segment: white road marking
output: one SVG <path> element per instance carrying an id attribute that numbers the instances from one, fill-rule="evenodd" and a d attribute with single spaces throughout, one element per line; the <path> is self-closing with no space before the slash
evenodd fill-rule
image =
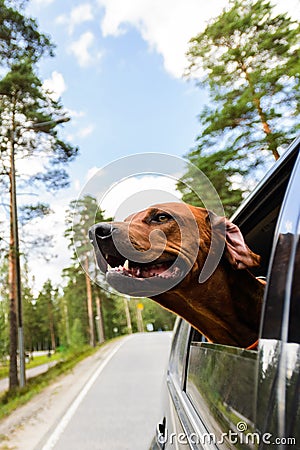
<path id="1" fill-rule="evenodd" d="M 112 358 L 117 352 L 123 344 L 132 336 L 128 336 L 112 351 L 93 374 L 88 381 L 80 393 L 73 402 L 62 418 L 58 426 L 56 427 L 46 443 L 42 448 L 42 450 L 49 450 L 53 449 L 56 443 L 57 443 L 67 426 L 73 416 L 86 395 L 100 374 Z"/>

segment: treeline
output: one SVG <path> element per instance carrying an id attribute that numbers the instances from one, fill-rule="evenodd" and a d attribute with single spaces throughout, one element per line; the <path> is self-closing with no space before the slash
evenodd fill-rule
<path id="1" fill-rule="evenodd" d="M 72 257 L 72 265 L 64 269 L 62 273 L 63 284 L 57 288 L 49 279 L 44 284 L 40 292 L 34 294 L 33 283 L 28 272 L 25 255 L 21 256 L 22 268 L 22 297 L 25 352 L 30 352 L 38 350 L 56 351 L 57 349 L 76 348 L 89 344 L 94 345 L 98 342 L 125 334 L 141 331 L 163 331 L 172 329 L 175 316 L 162 308 L 152 300 L 124 297 L 110 291 L 109 287 L 102 281 L 103 288 L 91 280 L 91 275 L 96 269 L 92 247 L 88 240 L 87 230 L 90 223 L 93 223 L 96 209 L 97 213 L 96 220 L 105 220 L 102 211 L 97 209 L 97 201 L 92 197 L 88 196 L 81 200 L 72 202 L 66 214 L 66 226 L 65 235 L 69 240 Z M 0 269 L 2 289 L 0 303 L 0 356 L 5 357 L 9 352 L 9 288 L 7 259 L 2 253 Z M 87 267 L 87 273 L 83 268 L 80 261 L 86 261 Z M 91 308 L 91 315 L 89 311 L 89 301 Z"/>
<path id="2" fill-rule="evenodd" d="M 25 350 L 50 349 L 87 343 L 94 345 L 98 341 L 147 326 L 154 329 L 170 329 L 175 317 L 149 300 L 127 300 L 111 292 L 109 288 L 102 289 L 90 280 L 98 276 L 87 235 L 88 228 L 96 221 L 105 220 L 104 213 L 95 209 L 95 199 L 87 197 L 78 202 L 72 202 L 66 216 L 65 236 L 70 240 L 70 251 L 74 252 L 72 263 L 63 273 L 64 283 L 57 288 L 49 279 L 38 294 L 34 293 L 26 263 L 34 250 L 50 254 L 51 235 L 32 239 L 23 233 L 19 247 L 18 228 L 52 213 L 50 206 L 42 202 L 17 204 L 18 193 L 29 186 L 32 195 L 35 191 L 40 199 L 44 188 L 49 193 L 68 186 L 69 179 L 66 167 L 78 155 L 78 148 L 71 145 L 59 136 L 59 126 L 69 120 L 60 100 L 56 101 L 44 87 L 37 70 L 41 57 L 54 57 L 55 46 L 50 37 L 40 32 L 36 21 L 25 14 L 26 0 L 0 0 L 0 188 L 1 200 L 9 225 L 1 223 L 0 256 L 0 354 L 10 354 L 10 388 L 18 386 L 17 354 L 18 350 L 18 327 L 20 319 L 20 297 L 22 301 Z M 199 115 L 199 130 L 195 146 L 185 157 L 209 178 L 221 198 L 226 213 L 230 215 L 240 203 L 246 192 L 253 188 L 257 167 L 262 174 L 272 159 L 276 161 L 299 130 L 300 80 L 300 25 L 286 14 L 275 13 L 273 4 L 265 0 L 231 0 L 220 15 L 207 24 L 205 30 L 191 39 L 187 54 L 190 64 L 185 75 L 207 91 L 210 98 L 209 104 L 202 108 Z M 203 205 L 195 193 L 202 190 L 191 164 L 187 172 L 178 183 L 183 200 L 196 205 Z M 23 173 L 22 161 L 44 161 L 41 170 L 31 175 Z"/>
<path id="3" fill-rule="evenodd" d="M 26 352 L 42 350 L 58 350 L 70 347 L 75 348 L 89 344 L 90 336 L 84 276 L 81 268 L 73 266 L 67 270 L 68 284 L 62 289 L 53 286 L 50 280 L 46 281 L 38 295 L 34 295 L 31 288 L 23 285 L 23 315 L 25 348 Z M 93 317 L 96 334 L 96 342 L 102 342 L 98 324 L 101 319 L 97 310 L 97 296 L 100 300 L 100 304 L 104 331 L 104 338 L 108 339 L 133 332 L 152 330 L 171 330 L 174 323 L 175 316 L 162 308 L 154 302 L 148 299 L 127 299 L 118 295 L 110 294 L 103 290 L 99 291 L 98 287 L 94 285 L 93 300 Z M 3 360 L 8 355 L 9 343 L 8 298 L 6 296 L 1 298 L 0 307 L 0 355 Z M 139 328 L 139 306 L 143 304 L 142 316 L 143 328 Z M 127 301 L 131 320 L 131 330 L 126 319 L 126 306 Z"/>

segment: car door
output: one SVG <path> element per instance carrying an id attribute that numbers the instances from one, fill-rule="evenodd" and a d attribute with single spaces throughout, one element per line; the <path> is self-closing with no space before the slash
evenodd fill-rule
<path id="1" fill-rule="evenodd" d="M 183 433 L 186 437 L 171 444 L 169 438 L 165 443 L 165 449 L 234 448 L 251 449 L 268 445 L 274 442 L 262 442 L 262 436 L 266 437 L 282 438 L 280 445 L 285 446 L 284 441 L 299 428 L 299 336 L 299 248 L 299 140 L 294 143 L 286 154 L 250 197 L 248 201 L 237 213 L 233 219 L 240 227 L 250 248 L 263 257 L 260 271 L 254 274 L 267 277 L 267 285 L 259 351 L 249 350 L 204 342 L 200 334 L 181 321 L 180 327 L 182 334 L 178 333 L 177 339 L 181 340 L 181 349 L 185 348 L 184 352 L 173 351 L 168 374 L 169 408 L 163 423 L 165 434 Z"/>
<path id="2" fill-rule="evenodd" d="M 300 448 L 300 403 L 299 399 L 300 387 L 300 248 L 299 240 L 300 220 L 300 156 L 298 158 L 291 177 L 283 204 L 274 238 L 274 244 L 269 271 L 269 279 L 262 322 L 262 328 L 259 353 L 258 389 L 256 412 L 257 427 L 264 438 L 260 445 L 262 449 L 274 443 L 283 448 L 290 446 L 294 448 Z"/>

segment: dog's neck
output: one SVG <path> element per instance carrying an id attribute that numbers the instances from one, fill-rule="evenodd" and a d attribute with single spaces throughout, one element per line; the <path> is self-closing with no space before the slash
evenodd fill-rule
<path id="1" fill-rule="evenodd" d="M 201 284 L 195 279 L 192 283 L 189 281 L 188 295 L 183 283 L 173 290 L 159 295 L 153 299 L 166 308 L 175 312 L 186 319 L 194 327 L 207 337 L 210 342 L 247 348 L 257 340 L 258 335 L 261 309 L 264 287 L 248 270 L 235 270 L 226 264 L 221 264 L 206 283 Z"/>

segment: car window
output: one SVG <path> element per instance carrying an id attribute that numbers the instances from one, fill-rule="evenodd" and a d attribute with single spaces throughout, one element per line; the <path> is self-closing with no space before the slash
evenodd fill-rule
<path id="1" fill-rule="evenodd" d="M 298 241 L 295 258 L 295 262 L 293 278 L 291 296 L 291 302 L 289 318 L 289 322 L 288 341 L 291 342 L 300 343 L 300 242 L 298 236 Z"/>
<path id="2" fill-rule="evenodd" d="M 184 375 L 186 363 L 186 354 L 188 341 L 188 337 L 190 329 L 190 326 L 187 322 L 180 318 L 178 318 L 174 329 L 174 335 L 171 352 L 169 368 L 172 379 L 180 386 L 182 386 Z"/>
<path id="3" fill-rule="evenodd" d="M 270 418 L 277 414 L 277 403 L 272 402 L 272 397 L 277 395 L 274 386 L 278 380 L 278 373 L 274 368 L 274 362 L 278 362 L 281 349 L 276 340 L 282 336 L 282 322 L 286 305 L 286 281 L 289 276 L 292 281 L 291 286 L 292 292 L 296 292 L 297 302 L 292 301 L 289 319 L 289 340 L 293 334 L 293 342 L 298 342 L 299 334 L 299 255 L 295 252 L 295 266 L 293 274 L 286 272 L 291 250 L 295 247 L 294 237 L 290 243 L 288 236 L 275 248 L 275 239 L 286 195 L 297 157 L 296 150 L 272 173 L 272 177 L 252 196 L 246 206 L 233 217 L 233 221 L 240 227 L 247 243 L 251 249 L 262 256 L 262 266 L 253 272 L 255 276 L 267 276 L 266 292 L 276 291 L 276 302 L 265 303 L 264 312 L 263 338 L 268 332 L 274 345 L 264 347 L 264 355 L 256 351 L 203 342 L 199 333 L 192 332 L 188 349 L 188 362 L 185 389 L 193 407 L 208 430 L 212 433 L 220 448 L 236 448 L 236 444 L 231 443 L 227 433 L 243 431 L 245 435 L 250 434 L 250 442 L 238 446 L 242 448 L 253 448 L 253 444 L 257 443 L 255 414 L 257 405 L 262 398 L 257 398 L 257 382 L 261 384 L 259 391 L 264 395 L 265 408 L 264 412 Z M 285 386 L 295 395 L 297 388 L 299 396 L 299 368 L 295 373 L 295 368 L 300 362 L 300 351 L 293 347 L 287 357 L 284 368 L 286 377 L 288 364 L 290 368 L 289 376 L 294 379 L 284 386 L 284 401 L 292 403 L 292 396 L 285 390 Z M 276 274 L 269 270 L 270 262 L 274 261 L 274 255 L 279 262 Z M 262 376 L 257 379 L 258 372 Z M 261 421 L 265 420 L 262 414 Z"/>
<path id="4" fill-rule="evenodd" d="M 273 252 L 271 259 L 268 278 L 269 282 L 265 303 L 262 333 L 262 338 L 273 339 L 281 339 L 299 343 L 300 339 L 299 320 L 300 322 L 299 307 L 299 222 L 300 207 L 299 202 L 300 180 L 300 156 L 296 153 L 298 160 L 294 165 L 285 201 L 279 218 L 276 232 L 274 237 Z M 284 331 L 282 321 L 283 317 L 285 320 Z M 285 338 L 282 333 L 287 335 Z"/>
<path id="5" fill-rule="evenodd" d="M 300 417 L 299 387 L 300 383 L 300 268 L 300 248 L 299 239 L 300 207 L 299 203 L 300 179 L 300 156 L 298 156 L 284 202 L 274 239 L 274 251 L 271 259 L 269 281 L 263 316 L 262 337 L 259 350 L 260 368 L 258 382 L 258 396 L 260 400 L 257 404 L 257 425 L 261 433 L 266 432 L 296 439 L 298 443 L 300 439 L 299 421 Z"/>
<path id="6" fill-rule="evenodd" d="M 241 349 L 208 343 L 191 342 L 186 387 L 186 392 L 195 410 L 199 412 L 201 420 L 214 438 L 220 448 L 236 448 L 230 440 L 230 434 L 239 431 L 239 425 L 255 432 L 254 420 L 255 392 L 256 352 Z"/>

